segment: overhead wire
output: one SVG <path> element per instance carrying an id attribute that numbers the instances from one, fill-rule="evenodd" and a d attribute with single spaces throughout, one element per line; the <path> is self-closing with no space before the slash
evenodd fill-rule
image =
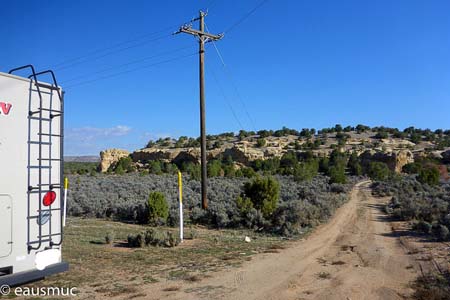
<path id="1" fill-rule="evenodd" d="M 91 56 L 95 54 L 119 47 L 123 45 L 144 39 L 144 38 L 153 36 L 163 32 L 165 32 L 170 29 L 175 27 L 177 25 L 172 25 L 174 26 L 168 26 L 160 30 L 152 32 L 152 33 L 145 34 L 138 37 L 117 43 L 111 46 L 106 47 L 91 51 L 91 52 L 69 59 L 63 61 L 59 63 L 52 66 L 51 65 L 51 69 L 57 68 L 61 66 L 81 59 L 87 57 Z"/>
<path id="2" fill-rule="evenodd" d="M 186 58 L 191 57 L 198 54 L 198 52 L 197 52 L 177 57 L 158 62 L 152 64 L 139 67 L 133 69 L 120 72 L 104 76 L 91 80 L 84 81 L 79 83 L 66 87 L 66 89 L 69 89 L 74 87 L 91 83 L 110 78 L 118 76 L 124 74 L 132 72 L 151 67 L 179 60 Z"/>
<path id="3" fill-rule="evenodd" d="M 135 38 L 126 40 L 112 45 L 104 48 L 97 49 L 83 55 L 69 59 L 63 61 L 47 68 L 48 69 L 54 69 L 67 64 L 95 54 L 119 47 L 123 45 L 137 41 L 166 31 L 172 29 L 178 28 L 180 23 L 177 23 L 170 26 L 167 26 L 159 30 L 149 33 L 141 35 Z M 218 0 L 210 0 L 206 10 L 210 9 L 218 4 Z M 188 23 L 192 22 L 192 19 L 196 19 L 195 15 L 191 20 L 184 23 Z"/>
<path id="4" fill-rule="evenodd" d="M 59 63 L 53 66 L 57 70 L 61 70 L 69 68 L 73 66 L 102 58 L 116 53 L 140 46 L 166 38 L 172 35 L 172 33 L 161 36 L 122 48 L 120 46 L 141 40 L 148 37 L 156 35 L 175 27 L 176 25 L 168 26 L 163 29 L 132 39 L 118 43 L 106 48 L 95 50 L 89 53 Z M 65 88 L 70 88 L 91 83 L 113 77 L 132 72 L 143 69 L 162 64 L 189 57 L 197 54 L 197 52 L 191 54 L 173 58 L 136 68 L 108 75 L 74 84 Z M 221 62 L 234 87 L 236 93 L 245 111 L 248 118 L 254 127 L 254 123 L 239 92 L 231 74 L 228 70 L 222 55 L 214 42 L 212 43 Z M 238 26 L 269 0 L 263 0 L 255 7 L 234 23 L 224 31 L 225 33 L 229 32 Z M 95 72 L 89 74 L 98 74 L 147 60 L 156 57 L 160 56 L 173 51 L 167 51 L 167 52 L 144 58 Z M 233 114 L 241 127 L 243 127 L 230 103 L 229 104 Z M 214 72 L 213 75 L 221 90 L 223 95 L 225 94 Z M 68 82 L 73 81 L 86 76 L 78 76 L 65 81 Z M 100 55 L 92 57 L 93 55 L 113 49 L 117 49 Z M 211 0 L 210 5 L 217 5 L 217 0 Z M 175 52 L 181 50 L 180 48 L 172 50 Z"/>
<path id="5" fill-rule="evenodd" d="M 254 122 L 248 110 L 244 100 L 239 91 L 236 83 L 233 76 L 226 65 L 222 55 L 219 50 L 215 42 L 216 41 L 211 41 L 214 47 L 224 69 L 227 76 L 228 76 L 231 83 L 237 96 L 237 97 L 241 104 L 245 112 L 247 117 L 249 120 L 254 131 L 256 131 L 255 123 Z M 209 30 L 207 25 L 205 22 L 205 27 L 207 31 L 208 32 L 210 31 Z"/>
<path id="6" fill-rule="evenodd" d="M 168 26 L 161 30 L 133 39 L 118 43 L 110 47 L 96 50 L 84 55 L 60 63 L 54 66 L 60 66 L 56 71 L 68 68 L 83 63 L 98 59 L 123 51 L 153 42 L 172 36 L 173 32 L 153 39 L 144 41 L 140 43 L 122 48 L 92 57 L 90 56 L 119 47 L 126 44 L 140 40 L 143 38 L 163 32 L 178 25 Z M 66 83 L 80 79 L 93 74 L 98 74 L 113 70 L 114 69 L 123 67 L 140 62 L 172 52 L 174 52 L 189 48 L 190 47 L 182 47 L 155 55 L 123 64 L 84 75 L 77 76 L 65 81 Z M 146 66 L 133 69 L 105 76 L 92 80 L 88 80 L 68 86 L 67 88 L 71 88 L 77 86 L 86 84 L 127 73 L 144 68 L 175 60 L 179 58 L 174 58 Z M 184 55 L 180 58 L 186 57 Z"/>
<path id="7" fill-rule="evenodd" d="M 111 46 L 95 50 L 83 55 L 66 60 L 52 66 L 48 68 L 57 71 L 63 70 L 74 66 L 80 64 L 99 59 L 113 54 L 133 48 L 141 46 L 151 42 L 157 41 L 170 36 L 170 34 L 162 36 L 133 45 L 115 50 L 92 58 L 84 59 L 103 52 L 110 50 L 115 49 L 121 46 L 141 40 L 158 34 L 166 31 L 173 28 L 177 28 L 178 24 L 173 24 L 175 25 L 168 26 L 156 31 L 146 34 L 114 44 Z M 263 0 L 255 7 L 247 13 L 236 22 L 229 27 L 225 32 L 229 32 L 241 23 L 250 16 L 259 8 L 269 0 Z M 208 5 L 208 9 L 218 4 L 218 0 L 211 0 Z"/>
<path id="8" fill-rule="evenodd" d="M 259 5 L 257 5 L 243 16 L 230 26 L 224 31 L 224 33 L 228 33 L 232 30 L 236 28 L 238 26 L 249 17 L 257 10 L 270 0 L 262 0 L 262 1 L 257 4 Z"/>
<path id="9" fill-rule="evenodd" d="M 126 63 L 114 66 L 101 70 L 74 77 L 64 81 L 61 83 L 63 84 L 81 79 L 97 74 L 98 74 L 124 67 L 134 64 L 143 62 L 150 59 L 166 55 L 166 54 L 178 52 L 187 49 L 192 48 L 192 46 L 184 46 L 186 47 L 182 47 L 163 52 L 150 56 L 145 57 L 140 59 L 131 61 Z"/>
<path id="10" fill-rule="evenodd" d="M 240 128 L 240 129 L 244 130 L 244 127 L 238 117 L 231 103 L 225 93 L 223 88 L 218 79 L 215 73 L 212 69 L 210 69 L 211 73 L 212 74 L 215 81 L 223 98 L 231 111 L 234 118 L 237 122 Z"/>
<path id="11" fill-rule="evenodd" d="M 73 67 L 73 66 L 92 61 L 109 56 L 113 54 L 121 52 L 127 50 L 145 45 L 149 43 L 155 42 L 171 36 L 171 34 L 167 34 L 163 36 L 162 36 L 146 41 L 133 45 L 122 48 L 112 51 L 106 53 L 92 58 L 72 63 L 73 64 L 66 65 L 55 69 L 55 71 L 59 71 L 65 69 Z"/>

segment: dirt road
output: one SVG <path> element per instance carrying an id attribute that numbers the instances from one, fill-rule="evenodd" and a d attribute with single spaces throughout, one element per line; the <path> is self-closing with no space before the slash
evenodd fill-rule
<path id="1" fill-rule="evenodd" d="M 217 273 L 212 277 L 171 290 L 168 286 L 151 287 L 146 291 L 148 296 L 156 298 L 179 299 L 337 299 L 403 299 L 411 293 L 408 283 L 415 278 L 414 261 L 406 253 L 393 233 L 391 227 L 380 207 L 380 200 L 371 196 L 368 182 L 360 182 L 352 191 L 350 201 L 340 208 L 329 222 L 319 227 L 306 239 L 298 242 L 293 246 L 278 253 L 261 255 L 237 269 Z"/>

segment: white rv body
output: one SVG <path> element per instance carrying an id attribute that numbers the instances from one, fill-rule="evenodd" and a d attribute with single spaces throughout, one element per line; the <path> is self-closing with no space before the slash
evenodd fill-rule
<path id="1" fill-rule="evenodd" d="M 4 284 L 15 285 L 42 278 L 50 274 L 67 270 L 68 265 L 61 260 L 63 201 L 62 185 L 63 173 L 63 112 L 62 89 L 53 85 L 5 73 L 0 73 L 0 285 Z M 50 196 L 45 199 L 56 198 L 49 207 L 43 204 L 47 192 Z"/>

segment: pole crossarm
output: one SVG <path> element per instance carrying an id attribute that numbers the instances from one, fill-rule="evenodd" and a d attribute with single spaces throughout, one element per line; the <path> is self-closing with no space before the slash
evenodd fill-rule
<path id="1" fill-rule="evenodd" d="M 206 38 L 208 39 L 204 41 L 206 42 L 207 40 L 212 41 L 216 41 L 222 39 L 224 35 L 222 34 L 216 34 L 218 35 L 210 34 L 210 33 L 194 29 L 188 26 L 182 26 L 177 33 L 185 33 L 200 37 L 201 38 L 207 37 Z"/>

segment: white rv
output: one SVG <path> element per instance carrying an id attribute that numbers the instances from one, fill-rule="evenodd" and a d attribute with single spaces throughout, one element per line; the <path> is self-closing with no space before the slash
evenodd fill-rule
<path id="1" fill-rule="evenodd" d="M 35 72 L 33 66 L 29 65 L 12 70 L 8 73 L 0 73 L 0 284 L 16 285 L 40 279 L 51 274 L 66 271 L 69 265 L 61 260 L 61 251 L 63 236 L 64 208 L 63 195 L 63 90 L 58 86 L 53 71 Z M 50 79 L 51 83 L 43 83 L 42 78 Z M 21 74 L 27 77 L 19 77 L 14 74 Z"/>

